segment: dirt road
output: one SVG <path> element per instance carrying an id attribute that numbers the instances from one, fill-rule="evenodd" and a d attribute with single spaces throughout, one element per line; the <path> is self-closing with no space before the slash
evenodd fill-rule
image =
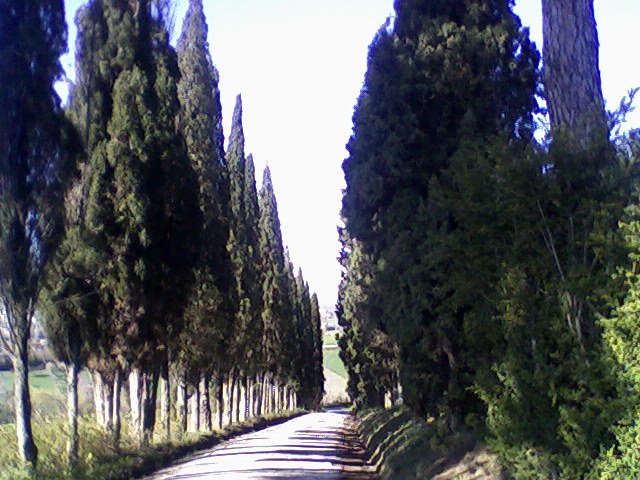
<path id="1" fill-rule="evenodd" d="M 209 450 L 203 451 L 149 477 L 145 480 L 243 480 L 248 479 L 351 480 L 372 480 L 376 478 L 364 460 L 364 453 L 350 425 L 348 413 L 344 410 L 333 410 L 326 412 L 308 414 L 267 429 L 242 436 Z"/>

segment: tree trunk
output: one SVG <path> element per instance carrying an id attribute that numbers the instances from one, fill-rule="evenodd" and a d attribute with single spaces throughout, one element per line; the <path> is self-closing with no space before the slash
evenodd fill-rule
<path id="1" fill-rule="evenodd" d="M 142 444 L 146 446 L 150 444 L 153 438 L 153 435 L 155 428 L 157 397 L 158 384 L 160 375 L 159 369 L 156 367 L 152 373 L 145 373 L 143 376 L 142 416 L 141 422 Z"/>
<path id="2" fill-rule="evenodd" d="M 245 395 L 245 405 L 244 416 L 246 420 L 252 417 L 253 399 L 253 382 L 252 377 L 245 377 L 244 381 Z"/>
<path id="3" fill-rule="evenodd" d="M 268 411 L 272 414 L 276 413 L 276 392 L 275 388 L 276 384 L 276 380 L 275 379 L 271 379 L 268 384 L 269 388 L 269 407 Z"/>
<path id="4" fill-rule="evenodd" d="M 179 418 L 180 422 L 181 434 L 184 435 L 187 431 L 187 419 L 188 397 L 186 377 L 185 375 L 180 378 L 180 382 L 177 387 L 177 395 L 179 407 Z"/>
<path id="5" fill-rule="evenodd" d="M 256 381 L 254 385 L 254 388 L 256 396 L 255 401 L 255 409 L 254 416 L 259 418 L 262 414 L 262 398 L 263 400 L 262 392 L 263 382 L 262 377 L 259 373 L 256 377 Z"/>
<path id="6" fill-rule="evenodd" d="M 280 385 L 279 388 L 278 394 L 279 398 L 278 402 L 279 404 L 279 412 L 281 412 L 285 410 L 285 391 L 286 387 L 284 385 Z"/>
<path id="7" fill-rule="evenodd" d="M 608 130 L 601 84 L 599 65 L 599 43 L 594 11 L 593 0 L 543 0 L 543 38 L 544 74 L 545 88 L 552 130 L 568 134 L 575 145 L 584 148 L 593 143 L 604 144 L 608 139 Z"/>
<path id="8" fill-rule="evenodd" d="M 242 388 L 243 382 L 242 378 L 238 378 L 240 379 L 236 379 L 236 394 L 235 419 L 236 423 L 240 423 L 241 418 L 240 414 L 242 398 Z"/>
<path id="9" fill-rule="evenodd" d="M 113 382 L 108 376 L 108 375 L 101 372 L 94 372 L 93 375 L 94 400 L 96 413 L 96 422 L 106 431 L 112 432 L 113 428 L 112 420 L 113 418 Z"/>
<path id="10" fill-rule="evenodd" d="M 212 430 L 212 420 L 211 407 L 209 387 L 210 385 L 209 378 L 207 374 L 203 374 L 201 378 L 200 386 L 201 398 L 201 405 L 202 427 L 204 431 L 211 432 Z"/>
<path id="11" fill-rule="evenodd" d="M 285 390 L 285 396 L 286 400 L 285 409 L 288 411 L 292 410 L 291 409 L 291 389 L 288 387 L 286 387 Z"/>
<path id="12" fill-rule="evenodd" d="M 190 399 L 190 432 L 198 432 L 200 429 L 200 407 L 201 409 L 200 400 L 200 394 L 199 385 L 194 385 L 194 392 Z"/>
<path id="13" fill-rule="evenodd" d="M 112 407 L 112 413 L 111 413 L 113 429 L 113 438 L 116 449 L 119 449 L 120 436 L 121 432 L 121 413 L 120 411 L 121 403 L 122 378 L 123 374 L 118 368 L 114 375 L 113 387 L 112 389 L 113 399 L 111 403 Z"/>
<path id="14" fill-rule="evenodd" d="M 261 405 L 262 414 L 265 415 L 269 413 L 268 410 L 269 391 L 268 390 L 268 380 L 266 376 L 267 375 L 265 375 L 262 380 L 261 391 L 262 391 L 261 396 L 262 394 L 262 407 Z"/>
<path id="15" fill-rule="evenodd" d="M 227 402 L 228 406 L 228 418 L 229 426 L 233 424 L 234 397 L 234 395 L 236 382 L 236 378 L 234 374 L 229 376 L 227 392 L 228 394 Z"/>
<path id="16" fill-rule="evenodd" d="M 14 379 L 15 383 L 14 390 L 14 396 L 18 450 L 21 458 L 24 462 L 28 462 L 35 466 L 37 462 L 37 449 L 33 439 L 31 423 L 31 406 L 30 393 L 28 379 L 28 342 L 24 340 L 13 356 Z"/>
<path id="17" fill-rule="evenodd" d="M 218 417 L 218 427 L 221 431 L 223 427 L 224 411 L 224 384 L 225 386 L 224 376 L 220 375 L 217 382 L 217 387 Z"/>
<path id="18" fill-rule="evenodd" d="M 167 442 L 171 440 L 171 386 L 168 363 L 163 367 L 162 376 L 161 403 L 161 420 L 164 425 L 165 434 Z"/>
<path id="19" fill-rule="evenodd" d="M 146 373 L 135 367 L 129 375 L 129 384 L 131 411 L 131 419 L 132 431 L 137 437 L 140 445 L 149 445 L 151 441 L 155 425 L 157 390 L 159 375 L 158 368 L 151 373 Z"/>
<path id="20" fill-rule="evenodd" d="M 75 468 L 78 458 L 78 444 L 79 440 L 78 435 L 78 378 L 79 366 L 77 360 L 67 365 L 67 414 L 69 429 L 69 437 L 67 443 L 67 454 L 68 464 L 71 469 Z"/>
<path id="21" fill-rule="evenodd" d="M 143 386 L 143 375 L 139 369 L 135 368 L 129 374 L 129 396 L 130 404 L 131 426 L 131 430 L 135 437 L 141 440 L 142 431 L 141 428 L 142 408 Z"/>

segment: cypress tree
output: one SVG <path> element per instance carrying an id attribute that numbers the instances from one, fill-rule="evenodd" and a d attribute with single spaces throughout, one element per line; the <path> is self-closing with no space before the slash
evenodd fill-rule
<path id="1" fill-rule="evenodd" d="M 196 387 L 202 376 L 206 386 L 211 375 L 220 371 L 220 365 L 226 361 L 229 340 L 230 315 L 234 307 L 229 299 L 232 272 L 227 251 L 229 220 L 229 174 L 223 148 L 222 117 L 218 84 L 219 77 L 211 59 L 207 37 L 208 30 L 201 0 L 195 0 L 190 2 L 177 48 L 181 75 L 178 90 L 181 106 L 180 127 L 185 137 L 189 158 L 198 177 L 199 189 L 199 206 L 203 221 L 202 234 L 198 241 L 201 249 L 195 274 L 196 280 L 185 315 L 185 329 L 176 346 L 179 363 L 187 376 Z M 204 424 L 207 429 L 211 429 L 210 407 L 206 404 Z"/>
<path id="2" fill-rule="evenodd" d="M 297 275 L 294 280 L 295 289 L 295 303 L 296 339 L 295 374 L 296 380 L 299 384 L 298 393 L 298 398 L 301 404 L 308 408 L 312 408 L 313 402 L 313 379 L 315 364 L 313 334 L 311 322 L 311 301 L 309 291 L 304 279 L 300 268 Z"/>
<path id="3" fill-rule="evenodd" d="M 155 419 L 155 394 L 159 372 L 169 336 L 179 334 L 181 314 L 191 282 L 191 268 L 196 257 L 196 240 L 200 222 L 195 178 L 184 148 L 184 141 L 176 129 L 178 110 L 176 83 L 179 74 L 176 55 L 169 43 L 165 26 L 166 12 L 162 6 L 141 2 L 136 6 L 97 2 L 89 3 L 79 16 L 82 61 L 80 67 L 82 86 L 77 93 L 78 104 L 76 118 L 83 124 L 89 159 L 85 168 L 86 210 L 84 243 L 106 266 L 97 271 L 98 287 L 106 315 L 101 321 L 102 355 L 95 363 L 108 383 L 106 397 L 111 397 L 104 409 L 116 436 L 119 429 L 119 415 L 110 422 L 111 412 L 118 412 L 120 369 L 131 369 L 130 388 L 133 428 L 144 442 L 150 438 Z M 90 71 L 96 64 L 102 66 L 95 74 Z"/>
<path id="4" fill-rule="evenodd" d="M 83 209 L 82 182 L 80 178 L 66 197 L 66 227 L 65 236 L 50 264 L 39 300 L 39 307 L 47 336 L 48 345 L 58 359 L 67 366 L 67 415 L 69 423 L 69 439 L 67 445 L 68 462 L 70 467 L 74 469 L 78 459 L 79 442 L 78 425 L 78 382 L 80 369 L 85 366 L 95 346 L 99 345 L 96 317 L 100 317 L 100 298 L 90 275 L 94 270 L 93 260 L 87 257 L 87 250 L 83 249 L 80 237 L 83 233 L 81 221 Z"/>
<path id="5" fill-rule="evenodd" d="M 264 364 L 266 372 L 281 380 L 288 366 L 283 363 L 287 355 L 283 352 L 284 336 L 290 334 L 290 314 L 286 268 L 280 223 L 275 195 L 269 167 L 265 167 L 262 185 L 259 195 L 260 214 L 259 225 L 259 238 L 260 254 L 263 264 L 262 280 L 263 290 L 263 307 L 262 314 L 263 330 Z"/>
<path id="6" fill-rule="evenodd" d="M 324 392 L 323 354 L 323 349 L 320 308 L 317 294 L 313 293 L 311 297 L 311 313 L 310 322 L 311 326 L 313 347 L 312 367 L 313 402 L 312 404 L 314 409 L 318 409 L 321 404 Z M 308 291 L 308 284 L 306 288 Z"/>
<path id="7" fill-rule="evenodd" d="M 245 166 L 244 135 L 242 121 L 242 98 L 238 94 L 234 109 L 227 153 L 227 159 L 230 175 L 230 235 L 228 249 L 230 253 L 233 269 L 234 285 L 237 305 L 235 314 L 233 351 L 230 367 L 241 358 L 247 321 L 250 313 L 245 287 L 244 269 L 247 262 L 246 219 L 244 204 L 245 186 Z"/>
<path id="8" fill-rule="evenodd" d="M 63 2 L 58 0 L 40 1 L 0 1 L 0 40 L 3 47 L 0 56 L 0 73 L 3 87 L 0 96 L 0 129 L 2 133 L 0 169 L 0 293 L 2 300 L 2 316 L 8 335 L 2 337 L 4 345 L 11 355 L 15 377 L 14 392 L 18 451 L 22 460 L 35 465 L 38 458 L 31 427 L 31 405 L 28 378 L 28 352 L 31 326 L 36 302 L 42 283 L 43 271 L 56 247 L 62 231 L 64 194 L 74 164 L 65 144 L 69 136 L 58 97 L 52 85 L 64 73 L 58 59 L 66 49 L 66 28 Z"/>
<path id="9" fill-rule="evenodd" d="M 255 374 L 261 360 L 260 355 L 261 335 L 262 285 L 260 280 L 262 260 L 260 256 L 259 239 L 259 221 L 260 213 L 258 195 L 256 184 L 254 162 L 253 157 L 250 153 L 245 160 L 244 181 L 244 194 L 243 198 L 245 213 L 245 219 L 247 254 L 247 259 L 244 270 L 245 275 L 246 293 L 250 301 L 250 323 L 247 327 L 248 339 L 244 354 L 253 366 L 254 371 L 249 373 Z"/>
<path id="10" fill-rule="evenodd" d="M 232 121 L 232 125 L 227 150 L 227 160 L 229 167 L 229 193 L 230 229 L 228 249 L 231 259 L 233 271 L 235 312 L 233 328 L 233 339 L 230 346 L 231 351 L 228 357 L 228 369 L 230 376 L 229 401 L 232 402 L 234 393 L 238 388 L 239 376 L 241 376 L 246 365 L 244 361 L 244 350 L 247 340 L 247 328 L 250 323 L 251 308 L 245 269 L 248 261 L 247 227 L 244 203 L 245 187 L 245 164 L 244 135 L 242 121 L 242 100 L 239 94 L 236 99 Z M 229 405 L 230 422 L 231 424 L 234 405 Z M 236 405 L 238 400 L 236 396 Z"/>
<path id="11" fill-rule="evenodd" d="M 284 256 L 285 260 L 286 286 L 287 289 L 285 298 L 286 302 L 287 310 L 286 316 L 289 320 L 288 329 L 284 334 L 283 341 L 283 348 L 287 355 L 283 365 L 287 365 L 287 371 L 284 376 L 287 381 L 295 378 L 296 374 L 295 361 L 302 353 L 304 338 L 304 333 L 299 326 L 302 322 L 299 299 L 296 278 L 292 261 L 291 261 L 289 248 L 285 246 L 285 252 Z"/>
<path id="12" fill-rule="evenodd" d="M 384 358 L 373 346 L 372 333 L 377 326 L 371 309 L 372 285 L 375 272 L 371 257 L 363 252 L 362 246 L 356 241 L 350 241 L 345 231 L 341 231 L 342 246 L 341 261 L 343 267 L 343 276 L 339 289 L 339 299 L 336 311 L 339 323 L 344 329 L 343 335 L 339 338 L 340 356 L 344 363 L 348 373 L 348 393 L 356 408 L 384 407 L 384 394 L 390 386 L 384 382 L 385 377 L 393 375 L 394 371 L 384 372 Z"/>
<path id="13" fill-rule="evenodd" d="M 387 25 L 381 29 L 370 48 L 365 86 L 358 101 L 354 118 L 354 133 L 348 144 L 349 157 L 343 164 L 347 185 L 343 201 L 343 211 L 349 236 L 360 243 L 374 265 L 384 265 L 385 269 L 374 274 L 375 292 L 370 301 L 385 331 L 391 332 L 401 349 L 405 402 L 421 413 L 438 415 L 443 411 L 440 405 L 446 402 L 452 424 L 465 414 L 482 407 L 468 395 L 471 378 L 465 373 L 476 367 L 465 365 L 463 337 L 466 307 L 454 303 L 456 291 L 438 286 L 441 280 L 448 278 L 450 264 L 432 254 L 431 239 L 440 232 L 455 228 L 448 207 L 431 200 L 430 196 L 443 171 L 449 168 L 462 140 L 482 142 L 487 136 L 502 135 L 514 140 L 531 138 L 538 56 L 507 0 L 447 1 L 408 0 L 395 2 L 396 19 L 392 29 Z M 435 374 L 424 375 L 425 370 Z"/>
<path id="14" fill-rule="evenodd" d="M 112 174 L 107 159 L 105 146 L 108 139 L 107 127 L 112 113 L 112 91 L 114 82 L 120 68 L 113 58 L 114 39 L 109 35 L 109 26 L 103 2 L 92 0 L 78 10 L 76 17 L 78 32 L 76 48 L 76 82 L 70 93 L 71 115 L 74 124 L 84 140 L 85 160 L 81 166 L 81 178 L 77 188 L 77 208 L 73 222 L 75 226 L 67 237 L 68 251 L 74 258 L 60 259 L 70 278 L 82 278 L 82 282 L 97 295 L 98 306 L 95 316 L 83 319 L 85 323 L 91 322 L 95 335 L 86 338 L 91 342 L 88 353 L 87 365 L 94 373 L 97 421 L 102 426 L 115 432 L 113 420 L 114 380 L 119 374 L 115 344 L 115 319 L 113 311 L 113 295 L 103 283 L 105 277 L 103 267 L 108 261 L 110 253 L 109 244 L 110 213 L 111 203 L 108 196 L 109 180 Z"/>

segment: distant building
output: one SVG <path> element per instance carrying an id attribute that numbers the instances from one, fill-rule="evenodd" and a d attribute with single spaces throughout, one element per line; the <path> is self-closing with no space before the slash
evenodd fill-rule
<path id="1" fill-rule="evenodd" d="M 342 328 L 339 324 L 335 312 L 335 307 L 325 306 L 321 308 L 321 320 L 322 330 L 325 332 L 342 332 Z"/>

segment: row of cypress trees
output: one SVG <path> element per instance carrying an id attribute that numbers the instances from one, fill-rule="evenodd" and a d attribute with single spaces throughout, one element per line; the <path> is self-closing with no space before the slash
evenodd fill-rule
<path id="1" fill-rule="evenodd" d="M 9 119 L 27 133 L 40 124 L 55 131 L 51 138 L 17 136 L 18 150 L 6 142 L 2 181 L 3 243 L 0 293 L 11 330 L 9 339 L 16 372 L 16 409 L 20 452 L 24 460 L 36 464 L 37 452 L 31 431 L 26 359 L 29 326 L 34 314 L 42 318 L 52 350 L 67 365 L 70 427 L 69 458 L 73 465 L 78 456 L 78 373 L 85 366 L 92 372 L 97 422 L 119 442 L 123 385 L 129 399 L 131 430 L 143 444 L 152 441 L 158 413 L 169 437 L 172 419 L 177 417 L 180 431 L 213 429 L 212 409 L 218 412 L 218 426 L 252 416 L 298 407 L 317 408 L 323 393 L 320 317 L 317 296 L 311 294 L 300 270 L 296 275 L 283 244 L 271 174 L 266 168 L 261 189 L 258 193 L 252 156 L 245 156 L 241 98 L 237 99 L 229 142 L 225 153 L 218 76 L 210 55 L 202 0 L 191 0 L 176 50 L 169 41 L 172 2 L 165 0 L 90 0 L 77 11 L 76 81 L 71 90 L 68 114 L 65 119 L 52 83 L 61 75 L 59 57 L 66 43 L 63 2 L 17 2 L 20 7 L 1 5 L 17 33 L 6 42 L 19 48 L 29 27 L 40 34 L 30 45 L 41 50 L 25 53 L 23 75 L 29 78 L 28 64 L 46 61 L 49 71 L 30 84 L 19 86 L 22 77 L 8 83 L 22 97 L 3 96 L 15 117 Z M 29 183 L 35 174 L 40 185 L 18 194 L 3 188 L 12 180 Z M 16 295 L 15 276 L 22 280 L 28 267 L 31 276 L 27 295 Z M 22 221 L 15 231 L 34 230 L 18 241 L 4 227 Z M 44 100 L 22 117 L 28 94 Z M 28 167 L 15 173 L 20 162 L 27 162 Z M 25 254 L 33 257 L 19 264 Z"/>
<path id="2" fill-rule="evenodd" d="M 349 394 L 358 407 L 382 406 L 399 397 L 420 416 L 435 418 L 446 432 L 477 427 L 501 456 L 515 478 L 635 478 L 640 460 L 633 446 L 638 430 L 638 326 L 637 301 L 638 208 L 636 163 L 640 149 L 638 132 L 616 133 L 609 141 L 609 129 L 631 106 L 626 100 L 613 118 L 605 114 L 600 83 L 593 2 L 543 1 L 545 22 L 544 83 L 539 68 L 540 55 L 507 0 L 442 1 L 395 0 L 395 22 L 384 25 L 370 46 L 367 75 L 353 118 L 354 128 L 343 167 L 346 179 L 342 212 L 346 227 L 341 230 L 343 275 L 336 312 L 345 331 L 339 342 L 349 376 Z M 541 143 L 534 139 L 538 95 L 546 95 L 552 125 L 547 139 Z"/>

